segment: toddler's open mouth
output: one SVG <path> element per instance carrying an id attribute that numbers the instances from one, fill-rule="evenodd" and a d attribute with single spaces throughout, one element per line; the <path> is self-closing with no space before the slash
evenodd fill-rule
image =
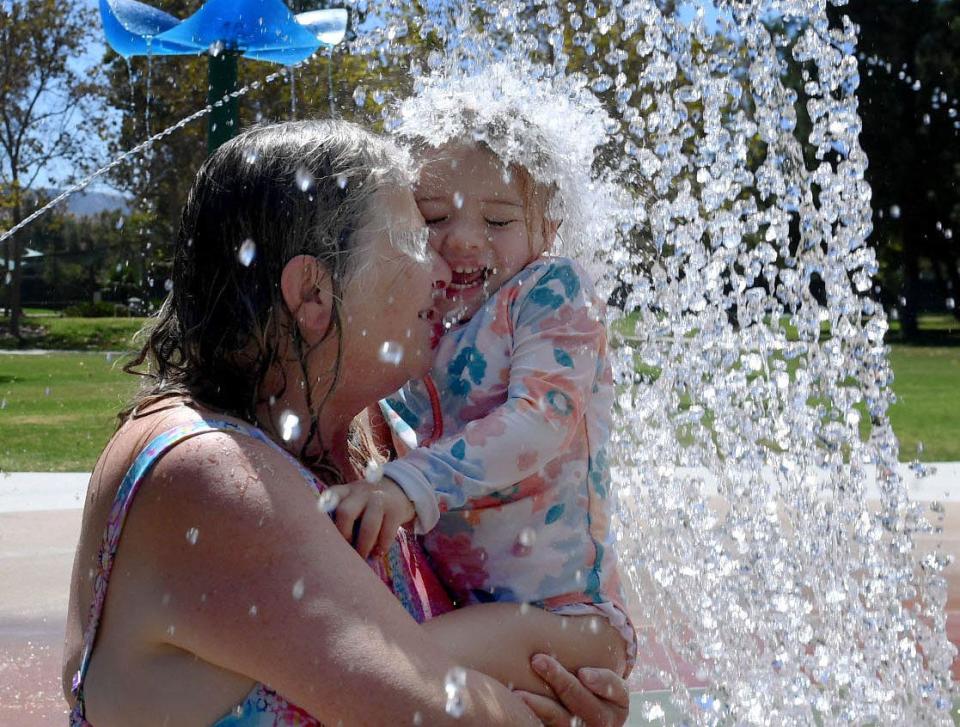
<path id="1" fill-rule="evenodd" d="M 466 267 L 456 268 L 451 270 L 451 281 L 447 288 L 448 296 L 452 293 L 457 293 L 461 291 L 482 286 L 492 272 L 489 268 L 481 266 L 475 267 Z"/>

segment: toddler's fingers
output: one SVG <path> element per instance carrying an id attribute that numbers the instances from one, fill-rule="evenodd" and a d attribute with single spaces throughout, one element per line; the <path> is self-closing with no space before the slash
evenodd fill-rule
<path id="1" fill-rule="evenodd" d="M 402 517 L 395 515 L 388 510 L 385 512 L 382 525 L 377 542 L 375 554 L 377 555 L 388 552 L 396 537 L 397 532 L 402 524 Z"/>
<path id="2" fill-rule="evenodd" d="M 335 516 L 335 524 L 345 540 L 353 545 L 353 540 L 354 524 L 362 513 L 366 504 L 363 498 L 360 498 L 346 494 L 338 504 Z"/>
<path id="3" fill-rule="evenodd" d="M 513 693 L 521 698 L 545 727 L 569 727 L 575 718 L 554 699 L 529 692 L 515 689 Z"/>
<path id="4" fill-rule="evenodd" d="M 375 497 L 368 500 L 360 522 L 359 528 L 354 546 L 361 557 L 367 558 L 376 543 L 381 530 L 384 516 L 382 501 Z"/>
<path id="5" fill-rule="evenodd" d="M 622 678 L 616 673 L 609 669 L 590 667 L 585 667 L 578 670 L 577 676 L 583 684 L 595 694 L 623 708 L 628 708 L 630 703 L 630 696 L 626 680 Z"/>

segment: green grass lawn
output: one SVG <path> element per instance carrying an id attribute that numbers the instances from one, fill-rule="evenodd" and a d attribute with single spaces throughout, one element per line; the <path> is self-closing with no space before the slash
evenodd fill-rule
<path id="1" fill-rule="evenodd" d="M 109 361 L 105 353 L 53 353 L 38 355 L 13 355 L 0 353 L 0 471 L 89 471 L 114 428 L 114 417 L 122 402 L 129 398 L 136 386 L 135 378 L 122 373 L 115 357 Z"/>
<path id="2" fill-rule="evenodd" d="M 62 350 L 41 355 L 19 355 L 0 353 L 0 471 L 89 471 L 113 430 L 115 413 L 137 386 L 134 377 L 122 373 L 115 357 L 103 352 L 132 350 L 131 338 L 145 320 L 137 318 L 69 318 L 40 316 L 27 319 L 31 326 L 43 326 L 40 342 L 44 348 Z M 951 316 L 923 318 L 921 327 L 930 331 L 930 345 L 914 346 L 896 343 L 898 331 L 893 327 L 891 361 L 895 376 L 894 389 L 898 401 L 890 410 L 892 425 L 901 443 L 901 460 L 908 461 L 918 456 L 918 442 L 922 444 L 921 461 L 960 461 L 960 331 Z M 85 349 L 100 349 L 96 352 L 76 353 Z"/>
<path id="3" fill-rule="evenodd" d="M 919 442 L 924 449 L 918 458 L 922 461 L 960 461 L 960 347 L 926 347 L 893 345 L 890 358 L 895 377 L 893 388 L 898 400 L 890 409 L 891 424 L 900 442 L 901 460 L 910 460 L 917 456 Z"/>
<path id="4" fill-rule="evenodd" d="M 25 316 L 24 323 L 27 338 L 24 347 L 29 348 L 41 348 L 47 350 L 68 350 L 127 351 L 133 348 L 132 337 L 143 325 L 146 319 L 142 318 L 85 318 L 38 315 L 33 317 Z M 18 347 L 15 341 L 8 337 L 0 337 L 0 349 L 12 349 Z"/>

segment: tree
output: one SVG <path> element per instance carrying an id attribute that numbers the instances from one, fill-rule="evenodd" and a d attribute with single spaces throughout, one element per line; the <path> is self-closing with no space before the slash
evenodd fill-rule
<path id="1" fill-rule="evenodd" d="M 950 308 L 947 299 L 956 299 L 960 290 L 960 250 L 951 237 L 960 224 L 960 147 L 957 122 L 957 97 L 960 92 L 960 9 L 959 0 L 917 0 L 909 4 L 893 0 L 854 0 L 835 12 L 848 14 L 860 27 L 862 144 L 870 159 L 868 178 L 874 192 L 874 241 L 881 264 L 880 281 L 886 298 L 885 305 L 898 308 L 905 337 L 917 337 L 917 315 L 921 310 Z M 960 318 L 960 311 L 954 306 L 953 313 Z"/>
<path id="2" fill-rule="evenodd" d="M 83 143 L 85 137 L 84 106 L 92 100 L 90 80 L 80 74 L 72 64 L 82 53 L 96 25 L 91 11 L 75 0 L 14 0 L 0 4 L 0 212 L 7 228 L 15 226 L 27 215 L 29 206 L 38 200 L 37 182 L 54 162 L 82 163 L 89 155 Z M 21 260 L 25 237 L 22 231 L 6 239 L 4 283 L 7 288 L 10 333 L 20 339 L 22 273 Z"/>

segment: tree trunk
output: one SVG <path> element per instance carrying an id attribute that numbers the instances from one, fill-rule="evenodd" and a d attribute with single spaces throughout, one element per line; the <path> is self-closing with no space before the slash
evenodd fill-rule
<path id="1" fill-rule="evenodd" d="M 21 301 L 22 277 L 22 263 L 23 247 L 21 243 L 23 231 L 21 230 L 8 239 L 10 258 L 13 264 L 11 283 L 9 287 L 9 333 L 21 343 L 20 319 L 22 314 Z M 13 225 L 17 225 L 23 218 L 21 197 L 18 185 L 14 184 Z"/>
<path id="2" fill-rule="evenodd" d="M 948 296 L 953 302 L 953 307 L 949 310 L 957 320 L 960 320 L 960 271 L 958 271 L 958 264 L 960 261 L 957 257 L 944 251 L 942 260 L 947 278 L 949 291 Z"/>
<path id="3" fill-rule="evenodd" d="M 11 299 L 11 293 L 10 291 L 12 279 L 12 273 L 8 279 L 11 269 L 10 263 L 11 259 L 11 247 L 12 243 L 9 239 L 4 242 L 4 252 L 2 273 L 0 273 L 0 282 L 2 282 L 2 288 L 4 292 L 4 297 L 2 302 L 5 314 L 9 316 L 9 311 Z"/>

